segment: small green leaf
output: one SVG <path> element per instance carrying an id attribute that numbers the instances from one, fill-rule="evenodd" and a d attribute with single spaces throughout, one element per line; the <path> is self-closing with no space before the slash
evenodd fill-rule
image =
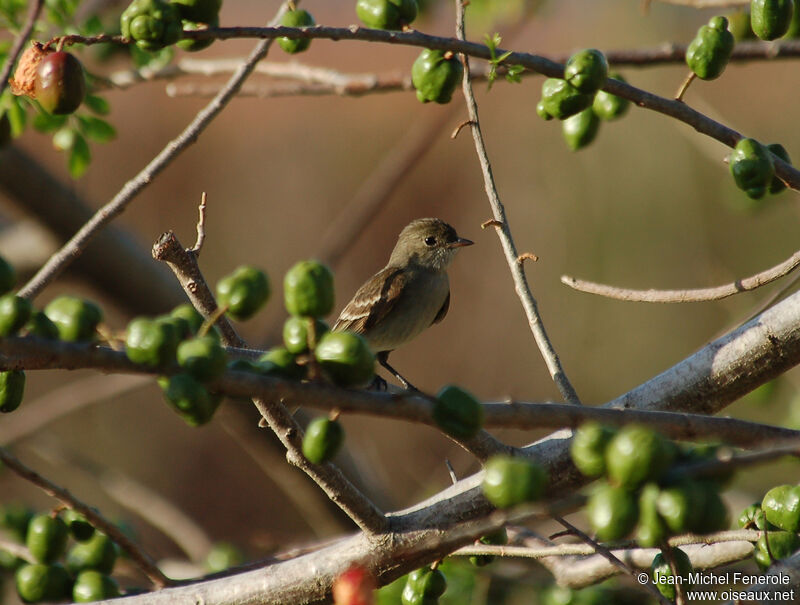
<path id="1" fill-rule="evenodd" d="M 54 132 L 63 127 L 67 120 L 67 116 L 63 115 L 52 115 L 43 111 L 38 113 L 34 116 L 33 123 L 33 127 L 38 131 L 45 133 L 49 133 Z"/>
<path id="2" fill-rule="evenodd" d="M 87 94 L 84 100 L 84 103 L 90 110 L 99 115 L 108 115 L 110 112 L 110 106 L 107 100 L 97 95 Z"/>
<path id="3" fill-rule="evenodd" d="M 82 135 L 75 133 L 74 143 L 70 152 L 68 162 L 68 169 L 70 174 L 73 179 L 77 179 L 81 177 L 88 167 L 91 161 L 91 155 L 89 147 L 85 139 Z"/>
<path id="4" fill-rule="evenodd" d="M 104 120 L 93 116 L 78 116 L 81 131 L 91 140 L 101 143 L 105 143 L 113 140 L 116 136 L 116 131 L 113 126 Z"/>
<path id="5" fill-rule="evenodd" d="M 500 56 L 496 58 L 496 63 L 500 63 L 510 56 L 512 53 L 512 51 L 507 51 Z"/>
<path id="6" fill-rule="evenodd" d="M 11 125 L 12 136 L 15 138 L 19 137 L 24 132 L 27 121 L 27 115 L 26 108 L 20 98 L 12 97 L 9 103 L 7 114 Z"/>
<path id="7" fill-rule="evenodd" d="M 506 80 L 513 83 L 521 83 L 521 75 L 525 70 L 524 66 L 518 65 L 512 65 L 507 67 Z"/>
<path id="8" fill-rule="evenodd" d="M 74 141 L 77 133 L 71 127 L 65 127 L 54 134 L 52 141 L 55 148 L 61 151 L 71 150 L 74 144 Z"/>

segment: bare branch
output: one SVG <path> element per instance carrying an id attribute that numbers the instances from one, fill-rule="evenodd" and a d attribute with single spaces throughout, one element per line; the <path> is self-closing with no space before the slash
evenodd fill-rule
<path id="1" fill-rule="evenodd" d="M 201 201 L 198 209 L 199 217 L 196 228 L 197 234 L 197 238 L 195 244 L 190 251 L 195 257 L 198 257 L 204 243 L 206 234 L 205 233 L 205 226 L 207 206 L 207 195 L 205 191 L 201 195 Z"/>
<path id="2" fill-rule="evenodd" d="M 768 284 L 787 275 L 800 265 L 800 251 L 796 251 L 792 256 L 775 266 L 756 274 L 725 285 L 709 288 L 678 290 L 637 290 L 620 288 L 579 279 L 565 275 L 561 277 L 561 282 L 568 286 L 580 291 L 626 301 L 664 303 L 698 302 L 718 300 L 744 292 L 751 291 Z"/>

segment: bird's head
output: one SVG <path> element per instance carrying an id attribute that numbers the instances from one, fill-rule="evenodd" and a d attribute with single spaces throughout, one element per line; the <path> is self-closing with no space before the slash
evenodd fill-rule
<path id="1" fill-rule="evenodd" d="M 435 271 L 442 271 L 446 269 L 460 247 L 472 245 L 472 241 L 459 237 L 454 228 L 442 220 L 435 218 L 423 218 L 412 221 L 401 232 L 390 259 L 390 265 L 401 266 L 413 264 Z"/>

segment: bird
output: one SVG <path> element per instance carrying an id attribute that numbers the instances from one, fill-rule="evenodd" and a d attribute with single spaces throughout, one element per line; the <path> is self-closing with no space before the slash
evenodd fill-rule
<path id="1" fill-rule="evenodd" d="M 398 347 L 410 341 L 432 325 L 441 322 L 447 314 L 450 303 L 450 291 L 447 270 L 459 248 L 474 244 L 471 240 L 460 237 L 452 226 L 439 218 L 421 218 L 412 221 L 402 229 L 386 266 L 366 281 L 342 310 L 332 330 L 354 332 L 363 336 L 375 354 L 378 362 L 408 390 L 418 390 L 388 363 L 389 354 Z M 385 386 L 385 381 L 379 378 L 377 384 Z"/>

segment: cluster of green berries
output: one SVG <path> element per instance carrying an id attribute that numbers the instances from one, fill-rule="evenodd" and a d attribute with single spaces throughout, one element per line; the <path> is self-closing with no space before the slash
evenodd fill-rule
<path id="1" fill-rule="evenodd" d="M 739 527 L 749 529 L 755 528 L 764 532 L 758 539 L 754 552 L 754 560 L 763 571 L 776 561 L 792 555 L 800 546 L 800 490 L 800 485 L 784 484 L 771 489 L 766 493 L 761 502 L 757 502 L 745 508 L 739 517 L 738 522 Z"/>
<path id="2" fill-rule="evenodd" d="M 599 129 L 601 120 L 610 121 L 620 118 L 628 109 L 629 101 L 601 90 L 608 77 L 625 82 L 618 73 L 609 73 L 608 63 L 603 53 L 595 49 L 584 49 L 572 55 L 565 66 L 564 78 L 549 78 L 542 84 L 542 95 L 536 109 L 539 116 L 547 121 L 556 118 L 562 121 L 562 133 L 567 144 L 573 151 L 587 146 L 595 139 Z"/>
<path id="3" fill-rule="evenodd" d="M 776 157 L 790 164 L 791 160 L 788 153 L 782 145 L 776 143 L 763 145 L 754 139 L 744 138 L 739 140 L 729 158 L 729 168 L 737 186 L 744 191 L 752 199 L 760 199 L 768 192 L 772 194 L 780 193 L 787 187 L 774 173 L 774 158 Z"/>
<path id="4" fill-rule="evenodd" d="M 56 514 L 36 514 L 24 507 L 10 505 L 0 508 L 0 526 L 14 540 L 25 544 L 33 561 L 27 562 L 0 549 L 0 566 L 15 573 L 17 593 L 24 602 L 31 603 L 71 600 L 75 602 L 89 602 L 112 598 L 121 595 L 117 581 L 110 577 L 118 555 L 118 546 L 104 534 L 97 530 L 81 515 L 75 511 L 68 509 Z M 70 538 L 75 542 L 67 551 Z"/>
<path id="5" fill-rule="evenodd" d="M 134 41 L 139 48 L 146 51 L 157 51 L 173 44 L 185 50 L 194 52 L 205 49 L 213 43 L 212 39 L 205 40 L 181 39 L 183 30 L 199 30 L 218 26 L 222 0 L 133 0 L 123 12 L 120 19 L 120 29 L 123 36 Z"/>
<path id="6" fill-rule="evenodd" d="M 716 458 L 717 445 L 680 447 L 646 427 L 630 425 L 618 431 L 593 423 L 586 423 L 577 430 L 571 446 L 571 458 L 580 472 L 592 478 L 605 477 L 602 481 L 592 487 L 585 510 L 588 519 L 598 539 L 602 541 L 620 540 L 635 531 L 635 538 L 640 547 L 662 546 L 669 536 L 688 532 L 708 533 L 728 528 L 728 512 L 719 494 L 721 484 L 727 477 L 701 481 L 685 477 L 673 478 L 666 474 L 673 463 L 688 464 Z"/>
<path id="7" fill-rule="evenodd" d="M 736 11 L 727 15 L 730 29 L 737 41 L 744 41 L 758 38 L 769 40 L 781 37 L 785 39 L 792 39 L 800 36 L 800 10 L 795 10 L 796 4 L 790 9 L 792 2 L 784 0 L 767 2 L 753 2 L 750 11 L 742 10 Z M 791 11 L 788 26 L 786 24 L 786 14 Z M 785 29 L 784 34 L 777 34 Z M 757 36 L 756 29 L 760 32 Z"/>

